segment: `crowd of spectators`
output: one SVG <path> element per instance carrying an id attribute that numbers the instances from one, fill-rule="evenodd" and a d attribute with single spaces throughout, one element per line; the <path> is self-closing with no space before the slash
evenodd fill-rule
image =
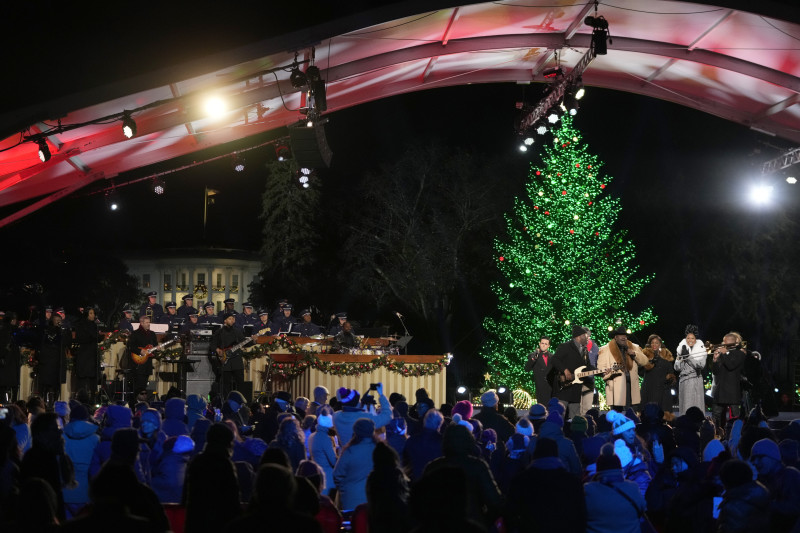
<path id="1" fill-rule="evenodd" d="M 758 409 L 720 429 L 697 407 L 668 423 L 657 403 L 646 404 L 641 412 L 597 411 L 564 420 L 565 406 L 555 398 L 547 405 L 535 404 L 522 416 L 501 406 L 493 390 L 482 394 L 480 409 L 467 400 L 437 408 L 423 388 L 411 401 L 397 393 L 386 396 L 379 383 L 372 394 L 340 387 L 332 396 L 325 387 L 316 387 L 312 398 L 293 398 L 283 390 L 250 402 L 236 390 L 209 406 L 203 396 L 175 397 L 159 404 L 109 405 L 94 409 L 75 399 L 47 408 L 39 398 L 4 406 L 0 423 L 0 531 L 69 531 L 204 532 L 258 530 L 332 533 L 345 530 L 399 533 L 413 532 L 644 531 L 681 532 L 800 531 L 799 419 L 773 430 Z"/>

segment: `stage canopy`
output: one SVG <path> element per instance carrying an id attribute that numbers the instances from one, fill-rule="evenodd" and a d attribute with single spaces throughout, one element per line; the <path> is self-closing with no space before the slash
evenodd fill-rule
<path id="1" fill-rule="evenodd" d="M 654 0 L 612 0 L 596 4 L 574 0 L 514 0 L 479 3 L 462 3 L 428 0 L 404 2 L 380 7 L 188 63 L 8 112 L 0 117 L 0 206 L 14 213 L 0 221 L 0 227 L 86 186 L 97 187 L 131 171 L 236 141 L 262 143 L 268 131 L 285 136 L 283 127 L 301 120 L 300 108 L 307 105 L 305 89 L 292 86 L 290 67 L 296 58 L 304 72 L 313 60 L 326 84 L 327 114 L 333 121 L 337 110 L 402 93 L 465 84 L 509 82 L 548 83 L 543 73 L 558 63 L 567 75 L 590 49 L 593 29 L 584 22 L 587 16 L 603 16 L 611 36 L 606 55 L 598 55 L 583 72 L 583 84 L 654 97 L 691 107 L 800 144 L 800 30 L 796 8 L 763 2 L 719 2 L 715 4 Z M 122 128 L 126 110 L 136 125 L 136 134 L 127 139 Z M 207 104 L 211 97 L 223 102 L 224 110 L 216 116 L 208 115 Z M 480 122 L 480 100 L 463 108 Z M 51 155 L 47 162 L 40 161 L 38 141 L 43 141 Z"/>

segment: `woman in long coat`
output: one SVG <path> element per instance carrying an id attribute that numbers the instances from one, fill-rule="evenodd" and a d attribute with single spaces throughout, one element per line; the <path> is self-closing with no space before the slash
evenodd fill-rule
<path id="1" fill-rule="evenodd" d="M 703 378 L 702 374 L 707 360 L 707 353 L 703 343 L 698 337 L 698 327 L 693 325 L 687 325 L 685 332 L 685 339 L 681 341 L 676 350 L 676 357 L 674 368 L 679 377 L 679 412 L 682 416 L 690 407 L 695 406 L 705 413 Z"/>
<path id="2" fill-rule="evenodd" d="M 653 333 L 648 339 L 647 346 L 642 350 L 649 362 L 643 366 L 643 379 L 641 391 L 642 404 L 654 402 L 665 412 L 673 412 L 673 405 L 671 388 L 676 382 L 676 376 L 673 368 L 674 358 L 671 352 L 664 346 L 661 338 Z"/>
<path id="3" fill-rule="evenodd" d="M 66 382 L 66 351 L 71 343 L 71 336 L 69 331 L 61 328 L 62 319 L 60 315 L 54 313 L 47 323 L 42 334 L 40 347 L 37 355 L 38 363 L 37 369 L 40 391 L 50 406 L 59 399 L 60 385 Z"/>
<path id="4" fill-rule="evenodd" d="M 75 365 L 74 370 L 77 377 L 79 389 L 84 388 L 92 397 L 96 391 L 100 372 L 99 365 L 99 351 L 98 344 L 102 339 L 97 327 L 95 310 L 91 308 L 86 308 L 81 319 L 77 321 L 74 328 L 75 332 L 74 342 L 78 345 L 74 355 L 75 359 Z"/>

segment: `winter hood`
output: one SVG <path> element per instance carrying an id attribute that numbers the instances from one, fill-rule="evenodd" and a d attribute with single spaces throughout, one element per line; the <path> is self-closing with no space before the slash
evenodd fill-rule
<path id="1" fill-rule="evenodd" d="M 66 437 L 72 440 L 81 440 L 96 434 L 98 430 L 98 426 L 90 422 L 83 420 L 76 420 L 68 423 L 64 428 L 64 433 Z"/>

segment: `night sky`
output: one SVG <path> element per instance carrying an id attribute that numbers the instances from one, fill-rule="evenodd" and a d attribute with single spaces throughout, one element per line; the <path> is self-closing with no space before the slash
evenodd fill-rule
<path id="1" fill-rule="evenodd" d="M 606 163 L 605 172 L 615 178 L 608 192 L 623 199 L 618 226 L 630 229 L 629 235 L 636 245 L 641 272 L 657 275 L 633 305 L 652 305 L 660 318 L 657 329 L 672 350 L 682 336 L 685 324 L 697 323 L 715 339 L 732 328 L 742 331 L 746 338 L 754 329 L 753 324 L 732 324 L 727 320 L 725 288 L 708 286 L 700 273 L 685 271 L 687 258 L 697 254 L 715 254 L 713 234 L 709 234 L 709 220 L 751 216 L 755 224 L 771 224 L 771 210 L 754 211 L 746 199 L 750 183 L 758 178 L 762 163 L 793 147 L 790 143 L 687 108 L 631 94 L 589 88 L 575 122 L 593 152 Z M 261 224 L 258 218 L 265 179 L 264 163 L 274 156 L 274 148 L 266 147 L 246 152 L 247 165 L 244 173 L 235 173 L 228 158 L 165 176 L 166 195 L 154 196 L 149 180 L 121 188 L 122 210 L 108 212 L 103 195 L 84 191 L 47 207 L 0 231 L 14 258 L 5 264 L 7 284 L 25 280 L 27 263 L 70 243 L 94 243 L 121 255 L 127 250 L 206 246 L 257 250 L 261 243 Z M 438 140 L 482 155 L 503 157 L 511 171 L 487 180 L 486 186 L 501 195 L 522 192 L 529 162 L 535 160 L 537 149 L 521 155 L 512 126 L 517 113 L 514 105 L 526 91 L 528 100 L 536 103 L 541 85 L 496 84 L 431 90 L 386 99 L 330 114 L 327 136 L 334 153 L 333 166 L 322 175 L 324 202 L 356 192 L 364 175 L 397 158 L 413 140 Z M 153 61 L 154 67 L 207 52 L 185 27 L 161 38 L 169 43 L 183 36 L 198 47 L 180 46 L 170 55 L 158 55 Z M 798 190 L 776 179 L 780 210 L 796 213 Z M 224 31 L 215 36 L 235 45 L 260 37 L 252 22 L 240 32 Z M 216 205 L 210 210 L 207 236 L 203 238 L 203 198 L 205 186 L 220 190 Z M 45 96 L 42 84 L 28 91 L 17 88 L 17 103 Z M 141 177 L 188 162 L 168 162 L 119 179 Z M 101 59 L 110 52 L 95 45 L 84 52 L 85 58 Z M 65 91 L 97 80 L 65 77 Z M 261 143 L 264 139 L 251 139 L 225 147 L 234 150 Z M 97 38 L 112 41 L 118 33 L 105 25 Z M 10 66 L 29 76 L 33 67 L 21 61 Z M 485 314 L 493 311 L 489 300 L 474 303 Z M 134 62 L 129 68 L 144 72 L 148 65 Z M 265 23 L 266 31 L 276 31 L 274 19 Z M 756 232 L 745 232 L 741 239 L 759 238 Z M 155 26 L 167 26 L 164 16 L 159 16 Z M 463 324 L 467 330 L 481 327 L 475 322 Z M 466 352 L 473 354 L 476 346 L 460 346 Z M 141 42 L 145 52 L 155 45 Z M 36 48 L 21 57 L 35 56 Z M 495 273 L 487 273 L 487 285 Z M 111 75 L 124 75 L 112 68 Z"/>

